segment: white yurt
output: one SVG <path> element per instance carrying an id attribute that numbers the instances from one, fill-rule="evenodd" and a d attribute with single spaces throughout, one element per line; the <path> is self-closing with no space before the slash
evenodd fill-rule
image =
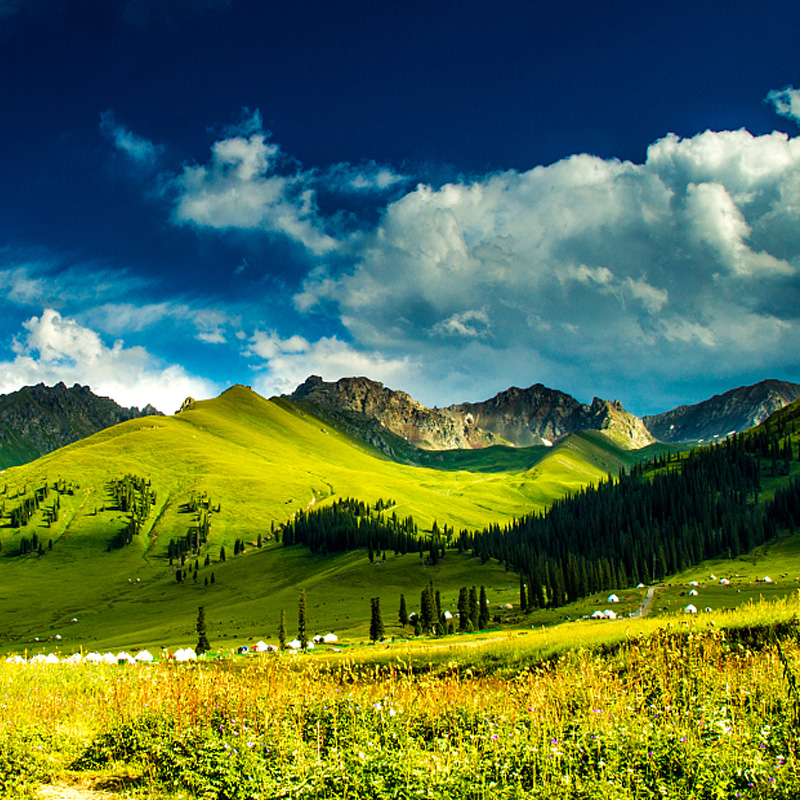
<path id="1" fill-rule="evenodd" d="M 116 663 L 126 663 L 130 664 L 134 663 L 134 659 L 127 651 L 122 651 L 117 654 L 116 659 Z"/>
<path id="2" fill-rule="evenodd" d="M 92 651 L 83 656 L 83 663 L 101 663 L 103 659 L 101 655 L 98 652 Z"/>
<path id="3" fill-rule="evenodd" d="M 152 663 L 154 659 L 153 655 L 147 650 L 142 650 L 134 657 L 135 661 L 139 663 Z"/>
<path id="4" fill-rule="evenodd" d="M 608 596 L 607 601 L 607 602 L 612 603 L 616 603 L 620 602 L 619 598 L 616 594 L 612 594 Z"/>
<path id="5" fill-rule="evenodd" d="M 64 659 L 63 659 L 61 663 L 74 664 L 79 664 L 83 661 L 80 653 L 75 653 L 70 656 Z"/>
<path id="6" fill-rule="evenodd" d="M 25 659 L 21 656 L 17 655 L 12 655 L 5 658 L 6 663 L 13 664 L 18 664 L 27 663 Z"/>
<path id="7" fill-rule="evenodd" d="M 692 604 L 688 604 L 684 609 L 684 613 L 695 614 L 697 613 L 697 608 Z"/>
<path id="8" fill-rule="evenodd" d="M 720 585 L 726 586 L 730 584 L 730 581 L 726 578 L 722 578 L 719 582 Z"/>
<path id="9" fill-rule="evenodd" d="M 689 596 L 698 596 L 699 592 L 695 589 L 693 589 L 689 592 Z"/>
<path id="10" fill-rule="evenodd" d="M 294 639 L 286 643 L 287 649 L 296 650 L 301 649 L 301 643 L 299 639 Z"/>
<path id="11" fill-rule="evenodd" d="M 331 631 L 323 636 L 323 643 L 329 644 L 338 642 L 338 636 Z"/>
<path id="12" fill-rule="evenodd" d="M 617 619 L 617 613 L 612 610 L 604 610 L 603 615 L 604 619 L 610 620 L 614 620 Z"/>
<path id="13" fill-rule="evenodd" d="M 180 649 L 180 648 L 175 652 L 174 656 L 175 660 L 181 662 L 185 662 L 192 661 L 197 659 L 197 655 L 193 649 L 189 647 L 190 648 Z"/>

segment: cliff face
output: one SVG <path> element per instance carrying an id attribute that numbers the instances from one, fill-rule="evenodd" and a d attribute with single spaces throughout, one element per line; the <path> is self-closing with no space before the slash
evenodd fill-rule
<path id="1" fill-rule="evenodd" d="M 111 426 L 130 419 L 161 413 L 148 404 L 141 412 L 138 408 L 123 408 L 109 398 L 94 395 L 88 387 L 77 385 L 67 388 L 62 382 L 50 388 L 42 384 L 22 388 L 15 392 L 0 396 L 0 468 L 24 463 Z"/>
<path id="2" fill-rule="evenodd" d="M 754 385 L 737 388 L 693 405 L 684 405 L 665 413 L 644 417 L 643 421 L 651 433 L 659 440 L 669 442 L 708 440 L 724 437 L 732 432 L 738 432 L 761 423 L 772 414 L 800 397 L 800 384 L 771 380 L 766 380 Z"/>
<path id="3" fill-rule="evenodd" d="M 379 428 L 416 447 L 432 450 L 481 448 L 496 444 L 520 446 L 551 444 L 569 433 L 589 429 L 602 430 L 618 444 L 631 448 L 644 447 L 654 439 L 636 417 L 627 413 L 617 401 L 612 403 L 596 399 L 590 407 L 580 403 L 569 395 L 538 384 L 527 389 L 511 388 L 484 402 L 455 405 L 440 409 L 429 409 L 403 392 L 394 391 L 366 378 L 347 378 L 328 384 L 317 376 L 311 376 L 291 396 L 291 400 L 308 402 L 350 425 L 349 432 L 358 434 L 391 455 L 397 456 L 397 443 L 392 444 L 371 421 L 378 423 Z"/>
<path id="4" fill-rule="evenodd" d="M 382 384 L 363 377 L 341 379 L 333 383 L 327 383 L 317 376 L 311 376 L 289 397 L 293 400 L 306 401 L 334 415 L 344 413 L 343 419 L 362 428 L 369 428 L 371 435 L 370 443 L 376 444 L 386 451 L 386 446 L 378 441 L 379 437 L 374 425 L 369 425 L 369 420 L 375 420 L 386 430 L 416 447 L 427 449 L 460 449 L 483 447 L 504 441 L 489 432 L 477 428 L 462 415 L 447 409 L 429 409 L 404 392 L 388 389 Z"/>

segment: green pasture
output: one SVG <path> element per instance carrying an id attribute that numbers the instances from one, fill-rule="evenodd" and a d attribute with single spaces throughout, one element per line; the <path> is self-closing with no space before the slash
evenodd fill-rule
<path id="1" fill-rule="evenodd" d="M 416 556 L 387 554 L 386 562 L 370 565 L 364 552 L 322 558 L 298 548 L 277 547 L 270 533 L 294 513 L 337 498 L 354 497 L 373 503 L 380 498 L 394 500 L 393 510 L 400 518 L 411 514 L 423 531 L 433 525 L 475 529 L 545 508 L 555 499 L 647 455 L 620 450 L 599 433 L 580 434 L 552 448 L 490 448 L 465 454 L 447 454 L 427 468 L 399 464 L 285 400 L 269 401 L 238 385 L 173 417 L 137 419 L 115 426 L 28 464 L 0 472 L 0 502 L 6 511 L 0 518 L 0 647 L 15 650 L 57 641 L 61 647 L 172 646 L 190 643 L 198 605 L 206 605 L 212 639 L 224 647 L 252 638 L 275 638 L 281 608 L 292 621 L 299 591 L 304 587 L 309 595 L 310 624 L 322 632 L 333 629 L 355 639 L 366 636 L 370 597 L 380 596 L 389 635 L 403 635 L 393 628 L 401 591 L 412 609 L 423 586 L 432 578 L 452 605 L 461 585 L 486 585 L 500 601 L 518 603 L 517 578 L 453 553 L 437 567 L 424 567 Z M 113 505 L 107 481 L 133 474 L 150 480 L 157 499 L 141 533 L 122 550 L 109 546 L 128 518 Z M 169 540 L 183 538 L 196 519 L 184 506 L 194 495 L 208 496 L 212 509 L 209 540 L 200 553 L 198 579 L 178 584 L 167 558 Z M 56 499 L 53 491 L 28 524 L 19 530 L 9 526 L 9 513 L 24 495 L 59 480 L 70 487 L 61 495 L 58 521 L 46 523 L 44 512 Z M 36 533 L 43 552 L 18 556 L 21 539 Z M 245 554 L 232 558 L 235 540 L 245 541 Z M 228 559 L 219 562 L 222 546 Z"/>

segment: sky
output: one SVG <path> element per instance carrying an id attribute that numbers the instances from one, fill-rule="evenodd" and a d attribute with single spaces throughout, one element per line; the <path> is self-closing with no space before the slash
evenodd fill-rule
<path id="1" fill-rule="evenodd" d="M 186 397 L 209 398 L 238 382 L 266 396 L 290 392 L 312 373 L 329 380 L 362 374 L 432 406 L 485 400 L 508 387 L 541 383 L 585 401 L 617 398 L 633 414 L 656 413 L 769 377 L 800 382 L 800 6 L 793 1 L 561 2 L 267 2 L 263 0 L 0 0 L 0 393 L 41 382 L 86 385 L 126 406 L 151 404 L 172 414 Z"/>

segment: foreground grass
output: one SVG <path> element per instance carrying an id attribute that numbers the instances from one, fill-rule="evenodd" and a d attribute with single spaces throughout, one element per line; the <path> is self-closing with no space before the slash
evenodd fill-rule
<path id="1" fill-rule="evenodd" d="M 798 604 L 797 599 L 753 605 L 699 623 L 639 621 L 613 626 L 574 623 L 554 631 L 534 631 L 449 652 L 409 649 L 403 653 L 372 649 L 364 657 L 326 660 L 283 657 L 210 663 L 184 668 L 168 665 L 140 668 L 0 667 L 0 786 L 8 798 L 32 794 L 43 780 L 88 775 L 117 776 L 133 796 L 159 798 L 464 797 L 475 798 L 796 798 L 800 792 L 800 726 Z"/>

